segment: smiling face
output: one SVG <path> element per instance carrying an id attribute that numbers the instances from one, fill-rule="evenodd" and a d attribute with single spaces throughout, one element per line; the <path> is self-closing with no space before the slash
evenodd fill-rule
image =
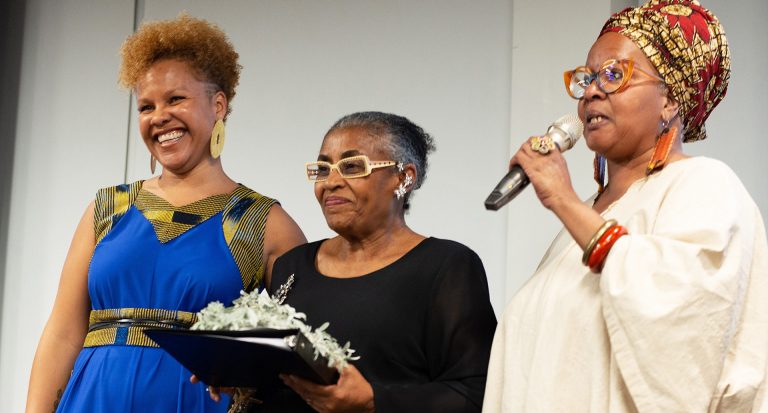
<path id="1" fill-rule="evenodd" d="M 161 60 L 152 65 L 136 84 L 135 90 L 139 115 L 139 126 L 142 137 L 150 152 L 163 166 L 164 170 L 178 174 L 187 173 L 198 166 L 214 162 L 209 149 L 211 132 L 216 121 L 223 118 L 226 111 L 227 100 L 222 92 L 210 93 L 211 85 L 198 79 L 187 63 L 177 60 Z"/>
<path id="2" fill-rule="evenodd" d="M 314 190 L 329 227 L 340 235 L 362 239 L 385 225 L 382 224 L 397 218 L 398 214 L 402 214 L 400 203 L 396 199 L 393 192 L 399 183 L 399 175 L 394 167 L 374 169 L 370 175 L 361 178 L 343 179 L 336 170 L 332 170 L 327 180 L 314 184 Z M 371 136 L 365 128 L 354 127 L 334 130 L 325 137 L 317 160 L 335 163 L 342 159 L 357 155 L 367 155 L 371 161 L 389 161 L 391 156 L 376 143 L 379 137 Z"/>
<path id="3" fill-rule="evenodd" d="M 583 98 L 578 105 L 578 113 L 585 126 L 584 135 L 588 148 L 603 155 L 608 159 L 621 162 L 641 157 L 654 147 L 663 119 L 671 119 L 668 106 L 672 103 L 660 81 L 640 73 L 634 73 L 625 89 L 617 93 L 607 94 L 601 91 L 594 81 L 586 90 Z M 656 73 L 655 69 L 645 55 L 631 40 L 617 33 L 607 33 L 598 38 L 589 53 L 586 64 L 589 69 L 596 72 L 608 59 L 633 59 L 636 67 L 650 73 Z"/>

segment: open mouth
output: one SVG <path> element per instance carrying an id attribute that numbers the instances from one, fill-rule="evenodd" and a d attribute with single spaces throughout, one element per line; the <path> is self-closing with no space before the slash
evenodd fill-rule
<path id="1" fill-rule="evenodd" d="M 157 136 L 158 142 L 162 145 L 169 145 L 180 140 L 185 133 L 181 130 L 174 130 Z"/>
<path id="2" fill-rule="evenodd" d="M 594 115 L 591 115 L 587 117 L 587 124 L 591 125 L 595 125 L 599 123 L 605 119 L 602 115 L 596 115 L 598 114 Z"/>

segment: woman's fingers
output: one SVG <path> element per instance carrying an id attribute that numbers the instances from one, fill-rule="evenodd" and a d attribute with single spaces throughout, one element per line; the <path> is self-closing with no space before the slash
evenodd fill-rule
<path id="1" fill-rule="evenodd" d="M 231 394 L 233 389 L 229 388 L 222 388 L 214 386 L 206 386 L 205 389 L 209 394 L 209 397 L 213 400 L 217 402 L 221 401 L 221 395 L 220 395 L 222 391 Z M 192 384 L 202 383 L 196 375 L 192 375 L 189 380 Z"/>
<path id="2" fill-rule="evenodd" d="M 215 386 L 208 386 L 206 389 L 208 390 L 210 398 L 215 401 L 217 402 L 221 401 L 220 388 Z"/>
<path id="3" fill-rule="evenodd" d="M 296 376 L 284 375 L 280 376 L 284 383 L 292 389 L 311 407 L 318 412 L 327 413 L 352 411 L 359 412 L 374 412 L 373 391 L 370 385 L 358 369 L 349 364 L 342 372 L 338 382 L 334 385 L 319 385 Z"/>
<path id="4" fill-rule="evenodd" d="M 573 191 L 566 163 L 556 145 L 547 137 L 534 136 L 522 143 L 519 149 L 510 160 L 510 166 L 519 165 L 524 171 L 533 186 L 540 201 L 546 208 L 551 209 L 555 205 L 559 203 L 561 198 L 569 200 L 574 197 L 578 198 Z"/>
<path id="5" fill-rule="evenodd" d="M 316 400 L 321 397 L 326 397 L 328 392 L 325 386 L 319 385 L 293 375 L 280 375 L 280 377 L 286 385 L 295 391 L 305 401 L 314 399 Z"/>
<path id="6" fill-rule="evenodd" d="M 531 141 L 535 138 L 539 138 L 534 136 L 528 139 L 521 144 L 518 150 L 509 161 L 509 168 L 515 165 L 520 165 L 522 168 L 530 158 L 536 154 L 531 147 Z"/>

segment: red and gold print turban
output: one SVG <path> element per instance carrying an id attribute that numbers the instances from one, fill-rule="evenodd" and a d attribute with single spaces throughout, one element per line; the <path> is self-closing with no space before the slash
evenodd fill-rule
<path id="1" fill-rule="evenodd" d="M 695 0 L 652 0 L 639 7 L 626 9 L 613 15 L 605 24 L 600 34 L 608 32 L 617 32 L 629 38 L 640 48 L 653 64 L 680 105 L 680 113 L 685 130 L 684 141 L 691 142 L 707 138 L 704 123 L 711 112 L 726 94 L 730 72 L 730 53 L 724 31 L 717 18 Z"/>

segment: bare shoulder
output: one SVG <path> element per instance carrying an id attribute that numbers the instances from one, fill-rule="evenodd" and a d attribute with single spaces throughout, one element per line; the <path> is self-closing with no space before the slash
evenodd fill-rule
<path id="1" fill-rule="evenodd" d="M 287 236 L 298 237 L 304 244 L 306 241 L 304 235 L 297 223 L 293 219 L 282 207 L 281 205 L 276 203 L 277 204 L 272 205 L 267 216 L 266 229 L 268 237 L 271 232 L 279 232 Z"/>
<path id="2" fill-rule="evenodd" d="M 95 248 L 95 200 L 92 200 L 87 206 L 81 218 L 75 233 L 73 243 L 76 241 L 81 241 L 87 244 L 92 243 Z"/>
<path id="3" fill-rule="evenodd" d="M 94 212 L 95 210 L 95 201 L 91 201 L 86 208 L 74 233 L 67 256 L 62 277 L 73 276 L 80 278 L 87 277 L 87 267 L 96 245 L 95 222 Z"/>
<path id="4" fill-rule="evenodd" d="M 266 264 L 265 279 L 265 284 L 268 288 L 270 286 L 272 268 L 275 261 L 281 255 L 299 245 L 305 244 L 307 241 L 302 231 L 296 223 L 280 205 L 276 203 L 271 207 L 267 217 L 266 226 L 264 234 L 264 248 L 263 252 Z"/>
<path id="5" fill-rule="evenodd" d="M 58 336 L 66 336 L 75 342 L 82 339 L 87 326 L 90 304 L 87 285 L 89 264 L 96 245 L 96 238 L 94 226 L 94 201 L 87 206 L 78 225 L 70 245 L 62 270 L 51 319 Z"/>
<path id="6" fill-rule="evenodd" d="M 306 243 L 307 241 L 302 231 L 297 224 L 283 208 L 278 204 L 274 204 L 270 209 L 267 218 L 264 239 L 265 254 L 277 257 L 296 246 Z"/>

